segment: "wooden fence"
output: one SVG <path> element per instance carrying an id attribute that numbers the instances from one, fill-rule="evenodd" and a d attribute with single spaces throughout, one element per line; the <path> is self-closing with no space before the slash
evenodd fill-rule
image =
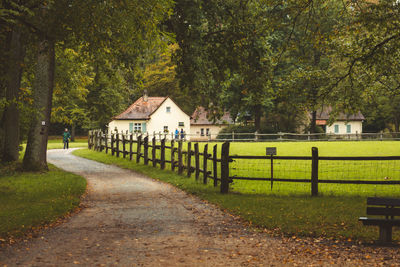
<path id="1" fill-rule="evenodd" d="M 349 161 L 362 161 L 366 162 L 377 161 L 398 161 L 400 164 L 400 156 L 389 156 L 367 157 L 319 157 L 318 148 L 312 147 L 312 157 L 304 156 L 276 156 L 272 155 L 264 156 L 251 156 L 245 155 L 241 156 L 239 155 L 229 156 L 228 164 L 233 161 L 242 159 L 253 160 L 258 160 L 262 159 L 266 160 L 270 160 L 270 177 L 266 178 L 254 177 L 246 177 L 233 175 L 228 177 L 230 181 L 237 180 L 269 181 L 271 182 L 271 188 L 274 181 L 279 182 L 311 183 L 311 196 L 318 196 L 318 186 L 320 183 L 341 184 L 359 184 L 382 185 L 396 185 L 400 184 L 400 177 L 397 177 L 396 180 L 380 180 L 358 179 L 319 179 L 319 170 L 321 161 L 338 161 L 342 162 Z M 290 161 L 297 160 L 310 161 L 311 169 L 310 178 L 297 179 L 280 177 L 274 177 L 274 160 L 286 160 Z"/>
<path id="2" fill-rule="evenodd" d="M 213 146 L 212 151 L 209 151 L 208 143 L 204 145 L 203 152 L 199 148 L 199 143 L 188 142 L 162 139 L 157 143 L 156 136 L 153 136 L 150 141 L 149 136 L 136 135 L 134 139 L 134 134 L 113 133 L 107 135 L 100 131 L 89 131 L 88 140 L 88 147 L 97 151 L 103 151 L 117 157 L 129 158 L 130 160 L 134 160 L 139 164 L 142 160 L 145 165 L 149 165 L 150 161 L 153 167 L 159 166 L 162 169 L 166 169 L 166 163 L 170 164 L 170 169 L 188 177 L 191 177 L 193 173 L 196 180 L 202 179 L 203 183 L 207 184 L 209 179 L 213 180 L 213 184 L 216 188 L 220 184 L 220 193 L 228 193 L 229 189 L 229 184 L 235 180 L 270 181 L 272 189 L 273 181 L 280 182 L 311 183 L 311 196 L 318 196 L 318 183 L 325 183 L 348 184 L 376 184 L 387 185 L 400 184 L 400 179 L 392 180 L 345 179 L 320 179 L 319 175 L 320 161 L 386 161 L 395 160 L 400 161 L 400 156 L 378 157 L 320 157 L 318 153 L 318 148 L 314 147 L 312 149 L 311 157 L 305 156 L 276 156 L 272 155 L 262 156 L 236 155 L 229 155 L 230 142 L 226 142 L 221 145 L 221 151 L 219 156 L 217 153 L 218 149 L 217 144 Z M 250 160 L 270 160 L 270 170 L 269 177 L 265 178 L 233 175 L 230 174 L 230 163 L 241 159 Z M 300 179 L 287 178 L 283 177 L 274 177 L 274 162 L 278 160 L 296 160 L 309 161 L 311 165 L 311 170 L 309 178 L 305 177 Z M 187 149 L 182 148 L 185 144 Z M 167 149 L 171 153 L 166 153 Z M 165 158 L 169 154 L 169 159 Z"/>
<path id="3" fill-rule="evenodd" d="M 212 151 L 209 151 L 208 144 L 205 144 L 201 152 L 198 143 L 194 143 L 192 148 L 192 142 L 186 142 L 187 150 L 183 149 L 184 143 L 182 140 L 167 140 L 165 137 L 157 143 L 155 135 L 150 140 L 149 136 L 145 136 L 139 135 L 134 138 L 134 134 L 115 133 L 111 134 L 106 134 L 101 131 L 94 130 L 89 132 L 88 139 L 88 148 L 97 151 L 109 153 L 113 156 L 126 158 L 129 157 L 129 160 L 134 160 L 138 163 L 142 162 L 146 165 L 151 164 L 154 168 L 159 166 L 162 170 L 166 169 L 166 164 L 170 164 L 170 169 L 188 177 L 194 173 L 196 180 L 202 179 L 203 184 L 207 184 L 209 180 L 213 180 L 213 184 L 216 188 L 220 184 L 221 193 L 227 193 L 229 186 L 229 170 L 225 170 L 230 166 L 224 162 L 229 160 L 229 143 L 223 144 L 221 150 L 221 157 L 218 157 L 218 151 L 217 144 L 212 147 Z M 192 161 L 192 156 L 194 159 L 194 165 Z M 168 149 L 170 153 L 165 153 Z M 169 154 L 169 158 L 165 157 Z"/>

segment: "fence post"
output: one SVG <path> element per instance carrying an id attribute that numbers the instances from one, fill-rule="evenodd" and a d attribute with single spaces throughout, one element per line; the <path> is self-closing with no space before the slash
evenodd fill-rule
<path id="1" fill-rule="evenodd" d="M 175 163 L 174 154 L 175 152 L 174 141 L 172 137 L 171 142 L 171 170 L 174 171 L 175 167 Z"/>
<path id="2" fill-rule="evenodd" d="M 115 153 L 114 145 L 115 139 L 114 140 L 114 135 L 115 134 L 111 133 L 111 153 L 113 157 Z"/>
<path id="3" fill-rule="evenodd" d="M 165 168 L 165 146 L 166 138 L 164 135 L 164 139 L 161 140 L 161 149 L 160 164 L 161 169 L 164 170 Z"/>
<path id="4" fill-rule="evenodd" d="M 311 192 L 312 196 L 318 196 L 318 166 L 319 162 L 318 155 L 318 148 L 316 147 L 312 147 L 312 165 L 311 184 Z"/>
<path id="5" fill-rule="evenodd" d="M 147 165 L 148 165 L 148 137 L 147 135 L 144 139 L 144 164 Z"/>
<path id="6" fill-rule="evenodd" d="M 192 170 L 191 169 L 191 157 L 192 153 L 191 148 L 191 142 L 188 142 L 187 145 L 188 145 L 187 148 L 188 146 L 187 153 L 187 177 L 189 177 L 190 178 Z"/>
<path id="7" fill-rule="evenodd" d="M 153 167 L 156 167 L 157 163 L 156 154 L 156 138 L 157 137 L 153 136 L 152 141 L 152 163 Z"/>
<path id="8" fill-rule="evenodd" d="M 178 174 L 182 174 L 183 170 L 183 166 L 182 151 L 182 142 L 180 139 L 178 142 Z"/>
<path id="9" fill-rule="evenodd" d="M 116 156 L 119 157 L 120 150 L 119 147 L 119 141 L 120 141 L 119 137 L 119 133 L 117 131 L 116 136 Z"/>
<path id="10" fill-rule="evenodd" d="M 217 167 L 217 145 L 214 145 L 213 150 L 213 169 L 214 187 L 217 187 L 218 183 L 218 182 L 217 178 L 218 180 Z"/>
<path id="11" fill-rule="evenodd" d="M 97 151 L 98 150 L 97 146 L 97 142 L 98 134 L 97 129 L 94 134 L 94 150 Z"/>
<path id="12" fill-rule="evenodd" d="M 102 140 L 103 134 L 101 130 L 99 132 L 99 150 L 101 153 L 103 148 L 102 144 Z"/>
<path id="13" fill-rule="evenodd" d="M 139 135 L 137 138 L 137 150 L 136 159 L 136 163 L 139 163 L 140 162 L 141 152 L 141 143 L 142 135 Z"/>
<path id="14" fill-rule="evenodd" d="M 207 170 L 208 153 L 208 144 L 205 144 L 203 154 L 203 183 L 206 184 L 207 184 L 208 171 Z"/>
<path id="15" fill-rule="evenodd" d="M 105 135 L 105 151 L 107 155 L 108 153 L 108 132 L 106 132 Z"/>
<path id="16" fill-rule="evenodd" d="M 90 149 L 91 148 L 90 143 L 91 134 L 91 130 L 89 130 L 88 133 L 88 149 Z"/>
<path id="17" fill-rule="evenodd" d="M 121 133 L 122 137 L 123 149 L 123 158 L 127 157 L 126 156 L 126 137 L 124 133 Z"/>
<path id="18" fill-rule="evenodd" d="M 221 183 L 220 192 L 223 193 L 228 193 L 229 189 L 229 148 L 230 144 L 229 142 L 225 142 L 222 144 L 221 157 Z"/>
<path id="19" fill-rule="evenodd" d="M 129 151 L 130 156 L 129 159 L 132 160 L 133 153 L 132 149 L 133 143 L 133 133 L 131 133 L 130 136 L 129 145 L 130 143 L 129 149 L 130 153 Z"/>
<path id="20" fill-rule="evenodd" d="M 194 146 L 195 165 L 195 179 L 198 180 L 200 172 L 200 164 L 199 151 L 199 147 L 198 143 L 195 143 Z"/>

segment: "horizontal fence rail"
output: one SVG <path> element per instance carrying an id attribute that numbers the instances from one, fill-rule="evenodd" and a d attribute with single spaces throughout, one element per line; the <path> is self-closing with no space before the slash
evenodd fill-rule
<path id="1" fill-rule="evenodd" d="M 335 157 L 319 156 L 317 147 L 312 147 L 311 156 L 239 155 L 230 155 L 230 142 L 215 145 L 195 143 L 188 141 L 172 139 L 168 140 L 166 136 L 158 140 L 156 136 L 134 134 L 114 133 L 107 134 L 99 130 L 89 131 L 88 140 L 88 148 L 98 151 L 103 151 L 117 157 L 120 157 L 162 169 L 169 169 L 187 177 L 194 175 L 195 179 L 205 184 L 211 180 L 214 187 L 220 186 L 220 193 L 228 193 L 230 184 L 236 180 L 259 181 L 268 181 L 272 191 L 274 182 L 293 183 L 310 183 L 311 196 L 318 196 L 319 184 L 400 185 L 400 156 L 356 157 Z"/>
<path id="2" fill-rule="evenodd" d="M 377 140 L 381 141 L 390 140 L 400 140 L 400 132 L 390 132 L 368 133 L 347 133 L 343 134 L 327 133 L 303 133 L 305 134 L 280 132 L 276 133 L 263 133 L 253 132 L 241 133 L 237 132 L 221 133 L 214 133 L 210 132 L 202 134 L 198 133 L 187 133 L 176 135 L 170 132 L 148 132 L 144 133 L 140 132 L 116 131 L 110 131 L 109 135 L 118 133 L 128 135 L 132 134 L 134 141 L 140 136 L 149 136 L 149 140 L 152 140 L 154 136 L 157 141 L 166 140 L 204 142 L 216 141 L 221 142 L 241 142 L 248 141 L 255 142 L 276 141 L 280 142 L 289 141 L 372 141 Z"/>

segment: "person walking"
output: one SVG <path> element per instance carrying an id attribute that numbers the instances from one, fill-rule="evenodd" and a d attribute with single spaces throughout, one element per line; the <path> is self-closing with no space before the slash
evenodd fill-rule
<path id="1" fill-rule="evenodd" d="M 176 127 L 175 134 L 175 139 L 178 140 L 179 138 L 179 131 Z"/>
<path id="2" fill-rule="evenodd" d="M 63 137 L 64 149 L 68 149 L 69 147 L 69 141 L 71 137 L 71 136 L 67 128 L 65 128 L 65 130 L 63 134 Z"/>
<path id="3" fill-rule="evenodd" d="M 180 132 L 181 136 L 181 140 L 185 140 L 184 139 L 185 136 L 184 131 L 182 127 Z"/>

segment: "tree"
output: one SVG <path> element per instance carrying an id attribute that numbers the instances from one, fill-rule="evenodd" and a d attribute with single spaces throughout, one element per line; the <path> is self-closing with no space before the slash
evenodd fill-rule
<path id="1" fill-rule="evenodd" d="M 46 169 L 46 158 L 47 134 L 46 126 L 49 125 L 54 73 L 55 45 L 61 42 L 72 47 L 80 45 L 87 51 L 93 54 L 100 52 L 109 57 L 108 61 L 124 62 L 127 69 L 132 69 L 140 55 L 141 49 L 160 40 L 161 32 L 158 27 L 160 22 L 168 12 L 171 4 L 170 0 L 158 1 L 149 1 L 139 4 L 131 2 L 117 1 L 109 1 L 98 3 L 90 1 L 77 1 L 61 0 L 33 1 L 20 1 L 22 5 L 16 5 L 14 1 L 4 1 L 10 4 L 11 8 L 6 13 L 10 18 L 7 23 L 16 21 L 31 31 L 36 40 L 38 53 L 36 67 L 34 88 L 33 92 L 34 102 L 33 107 L 37 110 L 32 113 L 31 124 L 27 148 L 24 159 L 24 168 L 28 170 Z M 45 128 L 41 129 L 43 120 Z"/>
<path id="2" fill-rule="evenodd" d="M 57 122 L 62 123 L 71 127 L 71 140 L 73 141 L 75 137 L 75 130 L 76 126 L 85 126 L 89 124 L 87 115 L 88 111 L 86 107 L 86 98 L 89 92 L 89 87 L 93 81 L 94 77 L 94 73 L 88 57 L 78 49 L 65 48 L 61 45 L 56 48 L 57 63 L 56 70 L 55 85 L 53 95 L 53 104 L 51 118 L 51 122 Z"/>
<path id="3" fill-rule="evenodd" d="M 179 46 L 176 54 L 177 66 L 177 74 L 181 85 L 189 92 L 196 103 L 206 107 L 215 118 L 223 114 L 224 108 L 235 114 L 251 113 L 255 120 L 256 128 L 260 128 L 260 119 L 264 109 L 270 106 L 272 97 L 271 80 L 271 75 L 273 68 L 269 38 L 271 34 L 266 21 L 266 15 L 269 7 L 267 1 L 186 1 L 182 0 L 177 3 L 172 22 L 173 27 Z"/>
<path id="4" fill-rule="evenodd" d="M 398 95 L 399 91 L 398 83 L 399 77 L 398 51 L 400 50 L 400 30 L 398 26 L 400 22 L 400 5 L 399 1 L 393 0 L 371 1 L 358 0 L 350 2 L 347 11 L 353 18 L 342 30 L 337 32 L 334 41 L 335 47 L 337 51 L 336 56 L 337 60 L 335 61 L 331 70 L 331 77 L 332 83 L 330 87 L 331 91 L 342 103 L 341 108 L 347 110 L 352 110 L 363 107 L 366 98 L 369 103 L 380 103 L 384 98 L 388 99 L 386 106 L 396 102 L 393 96 Z M 393 109 L 394 114 L 397 112 Z"/>

